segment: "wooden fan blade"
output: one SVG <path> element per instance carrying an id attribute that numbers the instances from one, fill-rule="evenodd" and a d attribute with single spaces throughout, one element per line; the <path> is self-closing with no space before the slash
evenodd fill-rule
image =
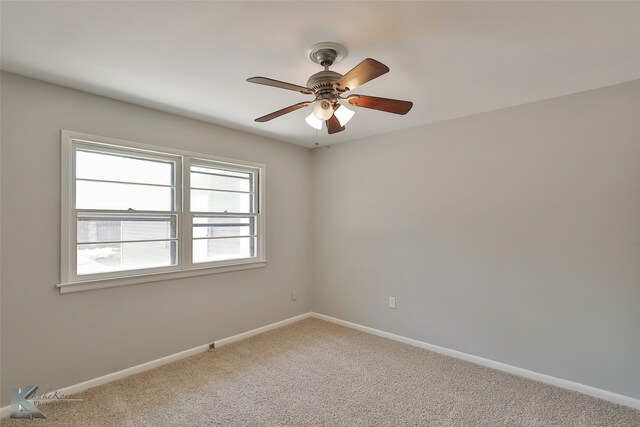
<path id="1" fill-rule="evenodd" d="M 337 82 L 341 89 L 348 90 L 352 90 L 359 86 L 388 72 L 389 68 L 385 65 L 371 58 L 368 58 L 364 60 L 338 80 Z"/>
<path id="2" fill-rule="evenodd" d="M 267 78 L 263 77 L 254 77 L 247 79 L 247 83 L 248 82 L 270 86 L 299 92 L 305 94 L 313 94 L 313 91 L 311 89 L 301 86 L 272 79 Z"/>
<path id="3" fill-rule="evenodd" d="M 347 101 L 352 105 L 360 107 L 383 111 L 403 115 L 410 111 L 413 105 L 413 102 L 406 101 L 383 98 L 360 95 L 352 95 L 347 98 Z"/>
<path id="4" fill-rule="evenodd" d="M 340 132 L 346 129 L 344 128 L 346 127 L 341 126 L 339 121 L 335 115 L 332 115 L 330 119 L 329 119 L 325 122 L 328 130 L 328 134 L 332 134 Z"/>
<path id="5" fill-rule="evenodd" d="M 296 104 L 282 109 L 266 115 L 255 119 L 256 122 L 265 122 L 273 119 L 288 113 L 307 106 L 313 102 L 302 102 L 297 104 Z"/>

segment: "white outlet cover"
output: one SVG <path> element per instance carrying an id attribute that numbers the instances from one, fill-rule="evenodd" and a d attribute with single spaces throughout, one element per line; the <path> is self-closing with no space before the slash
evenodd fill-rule
<path id="1" fill-rule="evenodd" d="M 389 303 L 388 301 L 389 308 L 396 308 L 396 298 L 394 297 L 389 297 Z"/>

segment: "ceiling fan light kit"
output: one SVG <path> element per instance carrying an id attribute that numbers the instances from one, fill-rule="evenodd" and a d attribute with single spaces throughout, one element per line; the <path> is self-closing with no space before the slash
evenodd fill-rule
<path id="1" fill-rule="evenodd" d="M 328 99 L 320 99 L 315 101 L 315 105 L 313 110 L 313 114 L 320 120 L 325 121 L 329 119 L 333 114 L 333 106 Z"/>
<path id="2" fill-rule="evenodd" d="M 314 45 L 307 50 L 307 57 L 313 62 L 323 66 L 324 70 L 314 74 L 307 80 L 306 87 L 262 77 L 254 77 L 247 79 L 248 82 L 300 92 L 302 94 L 316 96 L 313 101 L 301 102 L 258 118 L 255 122 L 265 122 L 281 116 L 285 114 L 313 104 L 313 111 L 305 120 L 311 127 L 320 130 L 323 122 L 327 125 L 328 134 L 332 134 L 343 131 L 347 122 L 356 114 L 339 102 L 344 101 L 358 107 L 404 115 L 412 108 L 413 102 L 359 95 L 342 96 L 346 93 L 388 72 L 389 68 L 374 59 L 368 58 L 364 60 L 344 75 L 331 71 L 329 67 L 347 57 L 347 49 L 340 44 L 329 42 L 322 42 Z"/>
<path id="3" fill-rule="evenodd" d="M 310 126 L 318 130 L 322 129 L 323 122 L 321 119 L 317 118 L 315 114 L 313 112 L 308 116 L 307 116 L 305 120 L 309 126 Z"/>
<path id="4" fill-rule="evenodd" d="M 355 112 L 340 104 L 341 105 L 337 105 L 336 110 L 335 108 L 334 114 L 338 120 L 342 127 L 352 118 L 355 113 Z"/>

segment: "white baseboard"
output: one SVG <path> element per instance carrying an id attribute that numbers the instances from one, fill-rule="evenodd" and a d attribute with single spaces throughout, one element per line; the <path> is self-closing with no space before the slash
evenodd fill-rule
<path id="1" fill-rule="evenodd" d="M 250 337 L 256 335 L 302 320 L 307 318 L 312 317 L 312 312 L 309 312 L 296 316 L 274 323 L 242 333 L 226 338 L 221 339 L 214 342 L 216 348 L 236 342 Z"/>
<path id="2" fill-rule="evenodd" d="M 209 348 L 209 344 L 205 344 L 190 349 L 122 370 L 80 383 L 57 390 L 61 395 L 72 395 L 96 386 L 102 385 L 128 376 L 143 372 L 178 360 L 207 351 Z M 313 315 L 309 312 L 242 333 L 215 341 L 214 342 L 216 348 L 262 333 L 293 323 L 312 316 Z M 0 407 L 0 418 L 4 418 L 9 416 L 11 411 L 11 406 Z"/>
<path id="3" fill-rule="evenodd" d="M 611 402 L 640 410 L 640 400 L 627 396 L 586 385 L 563 379 L 532 371 L 473 355 L 435 345 L 398 335 L 343 320 L 329 316 L 313 312 L 312 317 L 327 321 L 375 335 L 439 353 L 487 367 L 530 379 L 549 384 Z"/>
<path id="4" fill-rule="evenodd" d="M 594 397 L 640 410 L 640 400 L 608 391 L 521 368 L 454 350 L 383 331 L 314 312 L 309 312 L 226 338 L 214 341 L 216 348 L 308 318 L 313 317 L 382 337 L 450 356 L 456 358 L 523 377 L 582 393 Z M 90 380 L 58 390 L 61 394 L 70 395 L 132 375 L 170 363 L 209 350 L 209 343 L 193 348 Z M 0 418 L 8 417 L 11 410 L 10 406 L 0 407 Z"/>

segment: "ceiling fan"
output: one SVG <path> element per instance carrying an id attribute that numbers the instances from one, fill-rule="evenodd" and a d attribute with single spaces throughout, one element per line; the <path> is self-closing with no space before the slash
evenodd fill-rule
<path id="1" fill-rule="evenodd" d="M 329 67 L 343 59 L 347 53 L 346 47 L 336 43 L 325 42 L 313 45 L 307 52 L 308 57 L 314 62 L 323 66 L 324 70 L 312 75 L 308 80 L 306 86 L 302 86 L 262 77 L 254 77 L 247 79 L 248 82 L 290 90 L 299 92 L 306 95 L 313 95 L 316 99 L 309 101 L 301 102 L 255 119 L 256 122 L 266 122 L 283 115 L 313 104 L 313 111 L 305 120 L 311 126 L 319 130 L 325 122 L 329 135 L 345 130 L 344 125 L 350 120 L 354 113 L 343 105 L 340 101 L 345 101 L 351 105 L 366 108 L 403 115 L 407 113 L 413 106 L 413 102 L 353 94 L 346 96 L 344 94 L 388 72 L 389 68 L 383 64 L 371 58 L 367 58 L 343 75 L 329 69 Z"/>

